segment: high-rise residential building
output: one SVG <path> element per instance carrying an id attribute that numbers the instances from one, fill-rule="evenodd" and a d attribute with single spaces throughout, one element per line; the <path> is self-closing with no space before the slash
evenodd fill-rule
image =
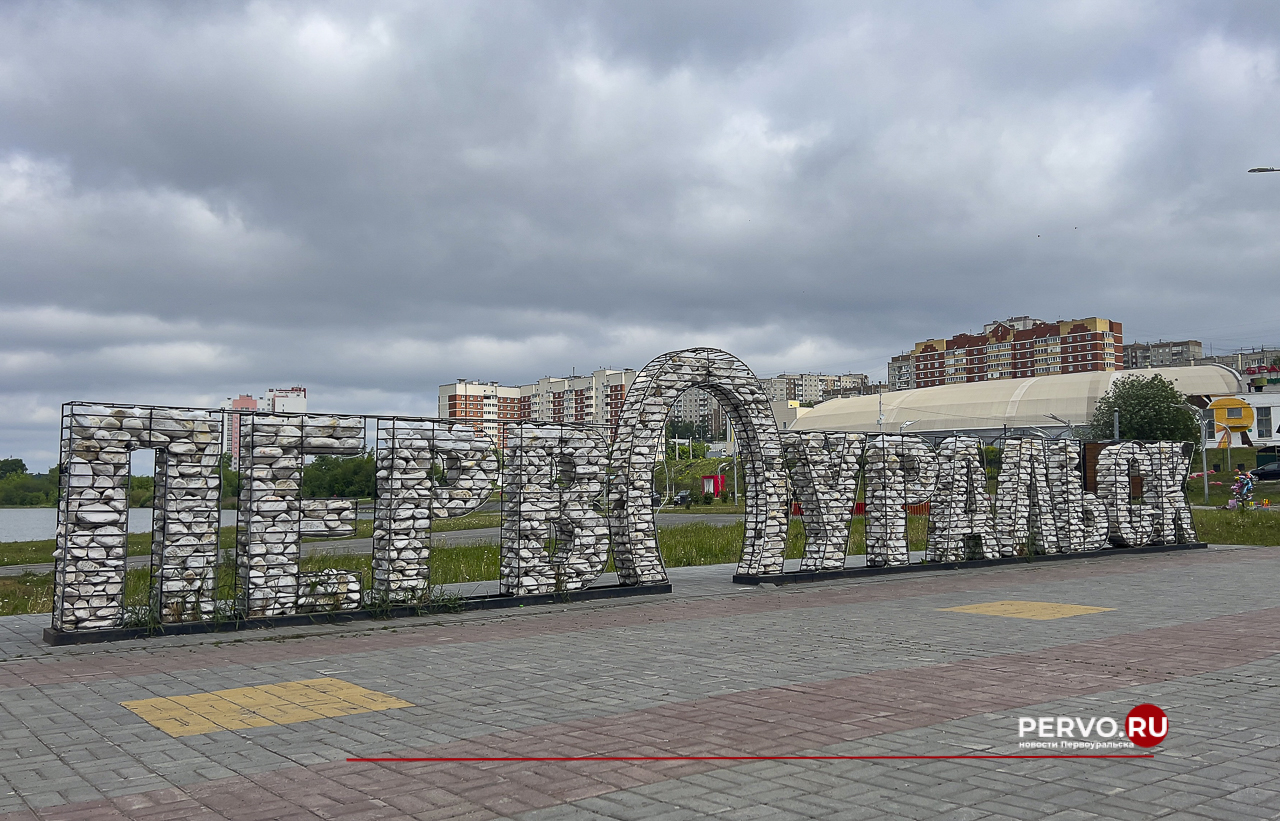
<path id="1" fill-rule="evenodd" d="M 719 441 L 727 435 L 726 416 L 721 405 L 709 392 L 696 388 L 691 388 L 682 394 L 673 405 L 668 419 L 675 422 L 690 423 L 699 426 L 702 431 L 701 435 L 712 441 Z"/>
<path id="2" fill-rule="evenodd" d="M 439 387 L 438 408 L 438 418 L 474 420 L 476 429 L 485 432 L 497 441 L 501 439 L 502 423 L 520 420 L 520 388 L 499 385 L 495 382 L 474 382 L 464 379 L 458 379 L 453 382 Z"/>
<path id="3" fill-rule="evenodd" d="M 1192 365 L 1198 360 L 1203 358 L 1202 344 L 1194 339 L 1174 342 L 1130 343 L 1124 346 L 1124 369 L 1129 370 L 1156 367 L 1176 367 Z"/>
<path id="4" fill-rule="evenodd" d="M 893 391 L 912 389 L 916 387 L 914 362 L 912 353 L 903 353 L 891 358 L 888 365 L 888 377 L 887 382 L 888 390 Z"/>
<path id="5" fill-rule="evenodd" d="M 807 373 L 785 373 L 762 381 L 771 402 L 797 401 L 806 404 L 815 404 L 829 399 L 843 396 L 860 395 L 868 390 L 869 380 L 865 374 L 849 373 L 838 375 Z"/>
<path id="6" fill-rule="evenodd" d="M 230 454 L 231 469 L 238 470 L 240 449 L 240 413 L 228 413 L 223 415 L 223 434 L 224 452 Z M 260 400 L 250 395 L 242 394 L 235 398 L 228 398 L 221 403 L 220 407 L 229 410 L 239 410 L 254 411 L 259 410 Z"/>
<path id="7" fill-rule="evenodd" d="M 1123 340 L 1121 323 L 1098 317 L 1047 322 L 1026 316 L 988 323 L 981 334 L 959 334 L 948 339 L 938 338 L 917 343 L 911 352 L 892 359 L 889 366 L 891 384 L 900 390 L 908 380 L 901 376 L 894 380 L 895 369 L 901 374 L 905 357 L 910 357 L 913 386 L 920 388 L 946 384 L 1039 376 L 1090 371 L 1124 370 Z"/>
<path id="8" fill-rule="evenodd" d="M 265 398 L 268 408 L 274 413 L 305 413 L 307 409 L 307 391 L 305 387 L 296 386 L 284 389 L 270 388 L 266 393 Z"/>
<path id="9" fill-rule="evenodd" d="M 235 398 L 229 397 L 219 405 L 223 410 L 262 411 L 277 413 L 305 413 L 307 409 L 307 391 L 305 387 L 295 386 L 285 389 L 268 389 L 263 397 L 254 397 L 248 394 L 241 394 Z M 226 413 L 223 420 L 223 442 L 227 452 L 231 455 L 232 469 L 238 470 L 240 447 L 240 413 Z"/>
<path id="10" fill-rule="evenodd" d="M 476 427 L 501 442 L 503 423 L 515 421 L 573 422 L 593 423 L 612 426 L 617 424 L 626 392 L 637 374 L 634 370 L 598 369 L 589 375 L 562 377 L 545 377 L 534 383 L 518 386 L 504 386 L 494 382 L 474 382 L 463 379 L 439 387 L 438 417 L 476 420 Z"/>

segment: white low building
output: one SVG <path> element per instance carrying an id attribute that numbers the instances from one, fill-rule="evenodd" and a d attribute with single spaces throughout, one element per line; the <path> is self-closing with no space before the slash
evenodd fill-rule
<path id="1" fill-rule="evenodd" d="M 1078 373 L 953 384 L 826 401 L 794 421 L 793 430 L 875 431 L 934 434 L 967 433 L 990 439 L 1009 433 L 1043 431 L 1055 433 L 1064 429 L 1063 420 L 1074 427 L 1089 424 L 1097 401 L 1118 380 L 1132 372 L 1123 371 L 1089 371 Z M 1152 368 L 1135 373 L 1146 378 L 1157 373 L 1170 381 L 1182 393 L 1191 397 L 1213 398 L 1241 394 L 1246 390 L 1237 372 L 1225 366 L 1203 365 L 1195 367 Z"/>

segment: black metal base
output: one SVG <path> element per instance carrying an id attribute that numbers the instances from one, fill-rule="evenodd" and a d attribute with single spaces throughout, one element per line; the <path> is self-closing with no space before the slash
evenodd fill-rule
<path id="1" fill-rule="evenodd" d="M 1039 554 L 1028 557 L 1009 557 L 953 562 L 924 562 L 906 565 L 882 567 L 860 567 L 835 570 L 809 571 L 793 571 L 774 574 L 749 575 L 736 573 L 732 578 L 733 583 L 749 585 L 770 584 L 778 585 L 916 572 L 925 571 L 950 570 L 1086 558 L 1094 558 L 1102 556 L 1127 555 L 1207 548 L 1208 543 L 1191 543 L 1147 546 L 1134 548 L 1120 548 L 1110 547 L 1094 550 L 1053 554 Z"/>
<path id="2" fill-rule="evenodd" d="M 77 631 L 63 631 L 50 627 L 43 630 L 43 642 L 52 646 L 109 642 L 150 637 L 228 632 L 268 628 L 340 623 L 478 610 L 492 610 L 560 603 L 665 594 L 672 592 L 672 587 L 669 583 L 626 586 L 611 585 L 564 592 L 515 596 L 497 595 L 466 597 L 435 604 L 391 606 L 386 608 L 314 613 L 260 618 L 231 619 L 129 628 L 111 628 Z"/>

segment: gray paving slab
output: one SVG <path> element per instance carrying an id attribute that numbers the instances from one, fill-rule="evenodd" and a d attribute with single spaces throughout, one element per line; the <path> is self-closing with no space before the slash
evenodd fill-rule
<path id="1" fill-rule="evenodd" d="M 974 662 L 1029 654 L 1053 664 L 1057 649 L 1094 641 L 1099 647 L 1141 631 L 1194 629 L 1213 620 L 1274 609 L 1280 550 L 1211 551 L 1203 561 L 1166 553 L 1131 559 L 1098 559 L 775 588 L 733 586 L 731 565 L 672 569 L 674 593 L 662 601 L 573 602 L 520 612 L 443 614 L 377 625 L 320 626 L 229 636 L 175 637 L 105 646 L 43 649 L 33 640 L 48 616 L 0 618 L 1 676 L 18 670 L 27 682 L 0 687 L 0 812 L 65 807 L 176 788 L 186 791 L 268 783 L 304 777 L 312 768 L 342 766 L 346 757 L 465 744 L 496 744 L 557 729 L 566 740 L 592 726 L 611 726 L 658 708 L 712 710 L 725 699 L 741 699 L 743 712 L 724 712 L 723 736 L 707 744 L 726 746 L 757 722 L 752 693 L 789 702 L 815 692 L 839 693 L 873 712 L 893 708 L 893 695 L 841 684 L 884 676 L 926 676 Z M 773 762 L 719 765 L 703 772 L 634 784 L 517 813 L 513 817 L 884 817 L 1041 817 L 1082 811 L 1119 819 L 1151 807 L 1153 813 L 1274 814 L 1280 718 L 1274 697 L 1280 662 L 1270 656 L 1249 663 L 1020 708 L 1054 716 L 1069 711 L 1125 711 L 1140 699 L 1154 700 L 1175 716 L 1180 742 L 1152 764 L 1077 762 Z M 316 677 L 330 675 L 407 700 L 415 707 L 296 724 L 171 739 L 120 706 L 122 701 Z M 844 755 L 1016 749 L 1017 709 L 998 709 L 806 749 Z M 1039 622 L 948 612 L 941 608 L 1007 598 L 1113 607 L 1090 616 Z M 1108 659 L 1064 661 L 1063 683 L 1118 665 Z M 819 711 L 812 727 L 778 726 L 779 739 L 798 732 L 826 733 Z M 459 790 L 449 811 L 472 812 Z M 480 792 L 509 789 L 496 782 L 475 787 Z M 1017 681 L 993 698 L 1016 697 Z M 983 682 L 957 678 L 970 691 Z"/>

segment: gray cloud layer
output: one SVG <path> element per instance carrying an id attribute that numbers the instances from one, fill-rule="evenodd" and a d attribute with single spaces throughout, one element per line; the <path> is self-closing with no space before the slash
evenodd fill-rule
<path id="1" fill-rule="evenodd" d="M 993 317 L 1025 313 L 1051 318 L 1100 314 L 1124 321 L 1128 338 L 1195 336 L 1220 347 L 1277 342 L 1269 312 L 1280 240 L 1280 175 L 1244 175 L 1248 166 L 1280 164 L 1280 13 L 1273 3 L 773 3 L 450 3 L 244 4 L 6 3 L 0 11 L 0 449 L 42 467 L 55 459 L 57 404 L 75 398 L 207 404 L 235 392 L 301 382 L 323 410 L 433 412 L 436 384 L 458 376 L 515 381 L 603 365 L 638 367 L 658 352 L 693 343 L 727 346 L 763 374 L 785 369 L 862 370 L 883 378 L 884 359 L 923 336 L 974 329 Z"/>

